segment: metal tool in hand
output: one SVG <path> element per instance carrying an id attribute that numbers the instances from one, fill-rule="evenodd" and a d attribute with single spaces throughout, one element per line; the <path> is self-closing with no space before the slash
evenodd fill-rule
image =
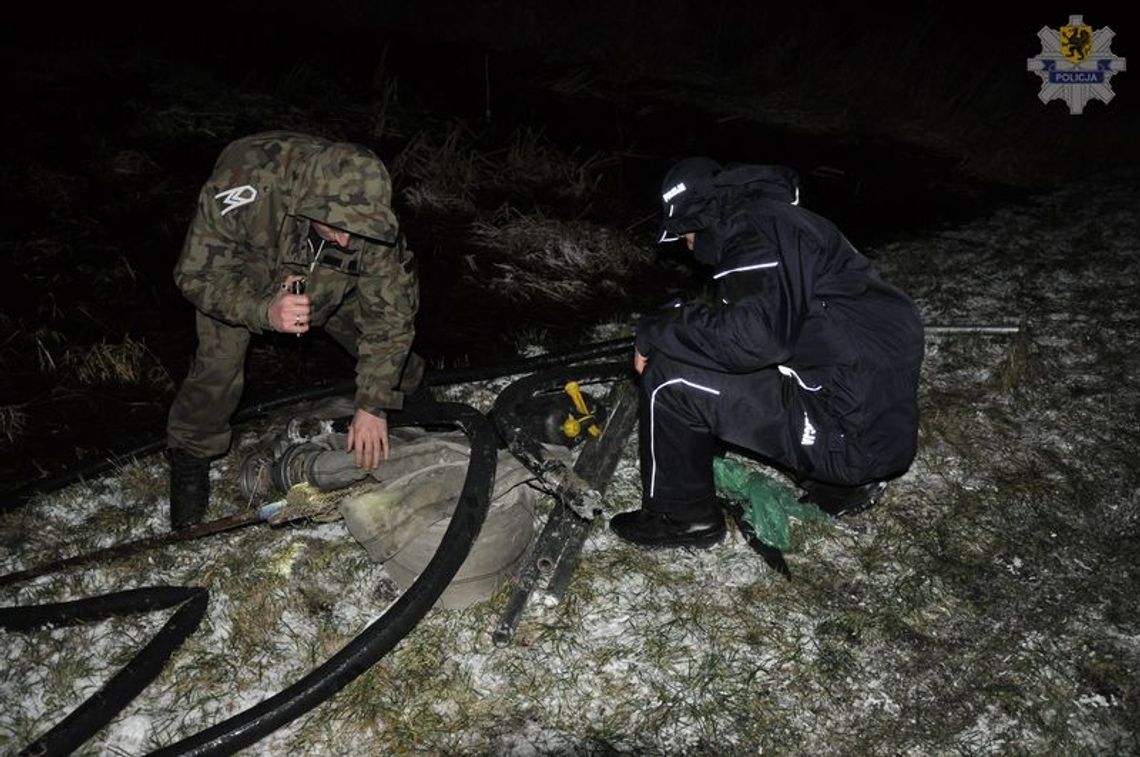
<path id="1" fill-rule="evenodd" d="M 290 294 L 300 295 L 305 293 L 307 280 L 305 277 L 299 277 L 290 283 L 287 288 Z M 294 325 L 299 327 L 301 323 L 299 319 L 296 319 Z M 296 336 L 299 338 L 303 335 L 297 332 Z"/>

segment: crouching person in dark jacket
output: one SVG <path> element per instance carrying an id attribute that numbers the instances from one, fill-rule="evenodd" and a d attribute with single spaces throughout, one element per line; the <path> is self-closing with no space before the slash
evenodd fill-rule
<path id="1" fill-rule="evenodd" d="M 713 460 L 725 444 L 748 450 L 795 477 L 808 499 L 836 516 L 866 508 L 878 499 L 887 481 L 904 473 L 913 461 L 917 443 L 917 388 L 923 351 L 923 327 L 915 304 L 903 291 L 886 282 L 830 221 L 799 206 L 796 173 L 778 166 L 720 165 L 707 158 L 688 158 L 674 166 L 663 183 L 664 220 L 660 242 L 684 239 L 698 261 L 713 266 L 716 304 L 681 304 L 644 317 L 637 329 L 634 368 L 641 375 L 640 454 L 643 497 L 641 509 L 613 516 L 610 528 L 623 539 L 645 546 L 711 546 L 725 535 L 725 521 L 714 494 Z"/>

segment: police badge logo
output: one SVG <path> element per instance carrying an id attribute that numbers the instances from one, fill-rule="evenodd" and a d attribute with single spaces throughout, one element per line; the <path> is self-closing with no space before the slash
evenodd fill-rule
<path id="1" fill-rule="evenodd" d="M 1114 96 L 1110 83 L 1112 76 L 1126 69 L 1126 59 L 1113 55 L 1110 48 L 1114 33 L 1108 26 L 1094 31 L 1092 27 L 1083 23 L 1082 15 L 1072 15 L 1068 24 L 1057 29 L 1043 28 L 1037 33 L 1042 45 L 1042 53 L 1028 60 L 1028 71 L 1038 74 L 1043 83 L 1038 97 L 1046 104 L 1058 98 L 1066 102 L 1072 115 L 1081 114 L 1087 101 L 1095 99 L 1107 104 Z"/>

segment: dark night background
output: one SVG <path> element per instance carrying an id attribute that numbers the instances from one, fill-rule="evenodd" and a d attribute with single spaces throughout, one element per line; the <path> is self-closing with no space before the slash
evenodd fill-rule
<path id="1" fill-rule="evenodd" d="M 520 334 L 543 333 L 549 349 L 573 346 L 589 326 L 667 300 L 665 289 L 689 287 L 687 261 L 667 249 L 623 299 L 610 296 L 504 312 L 494 292 L 481 291 L 456 273 L 470 242 L 468 225 L 505 204 L 545 218 L 590 221 L 652 247 L 660 178 L 673 159 L 703 153 L 723 161 L 784 163 L 804 176 L 805 204 L 833 218 L 872 258 L 875 244 L 984 212 L 999 202 L 1138 163 L 1135 71 L 1113 78 L 1114 100 L 1072 117 L 1062 102 L 1039 102 L 1040 79 L 1026 71 L 1026 59 L 1041 53 L 1037 30 L 1066 24 L 1071 13 L 1117 32 L 1111 51 L 1130 59 L 1140 30 L 1127 27 L 1113 5 L 1078 7 L 1036 4 L 994 14 L 983 6 L 893 11 L 786 4 L 669 1 L 543 5 L 497 2 L 271 4 L 55 8 L 31 9 L 3 31 L 3 248 L 7 285 L 0 317 L 0 405 L 6 412 L 0 473 L 5 491 L 161 435 L 171 386 L 159 380 L 76 382 L 69 357 L 94 344 L 142 344 L 142 367 L 180 381 L 193 350 L 193 312 L 173 287 L 171 274 L 198 187 L 227 141 L 271 127 L 307 129 L 370 145 L 393 168 L 399 212 L 420 259 L 425 292 L 418 348 L 439 369 L 509 359 Z M 553 150 L 582 159 L 598 154 L 589 195 L 570 194 L 555 181 L 476 189 L 466 217 L 452 217 L 401 204 L 424 175 L 391 162 L 424 134 L 449 133 L 464 133 L 468 150 L 500 156 L 521 129 L 533 129 Z M 350 376 L 351 364 L 324 341 L 267 338 L 249 357 L 247 395 L 251 401 Z"/>

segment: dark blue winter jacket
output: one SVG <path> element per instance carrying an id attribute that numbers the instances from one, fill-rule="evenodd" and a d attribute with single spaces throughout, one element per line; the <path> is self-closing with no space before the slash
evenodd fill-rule
<path id="1" fill-rule="evenodd" d="M 797 176 L 783 166 L 728 166 L 716 176 L 713 190 L 700 205 L 690 226 L 696 231 L 696 257 L 714 266 L 717 304 L 689 304 L 646 317 L 638 326 L 636 349 L 647 357 L 660 352 L 680 362 L 730 374 L 777 370 L 812 394 L 810 401 L 833 418 L 874 460 L 872 476 L 883 477 L 904 471 L 914 458 L 917 439 L 917 383 L 924 348 L 922 320 L 914 303 L 903 291 L 883 280 L 868 259 L 856 250 L 832 222 L 798 205 Z"/>

